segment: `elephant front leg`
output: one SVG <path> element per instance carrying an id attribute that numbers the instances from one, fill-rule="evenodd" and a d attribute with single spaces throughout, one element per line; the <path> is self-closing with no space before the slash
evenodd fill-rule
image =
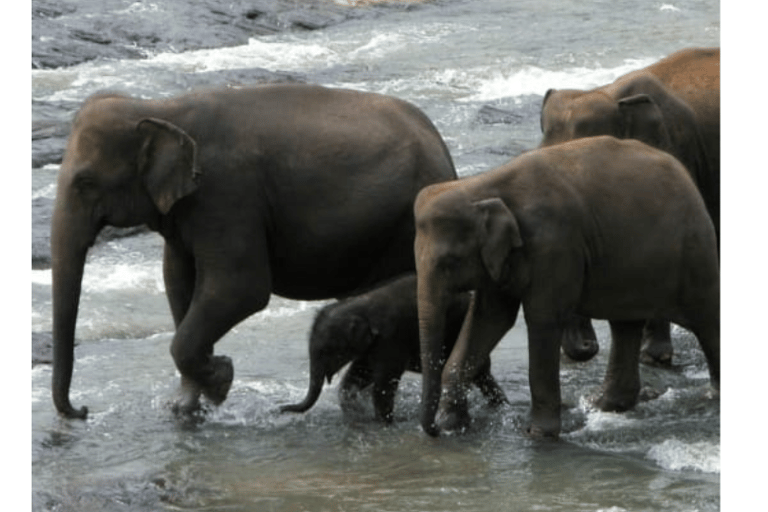
<path id="1" fill-rule="evenodd" d="M 370 385 L 373 381 L 373 373 L 368 360 L 364 358 L 353 361 L 343 378 L 338 390 L 340 407 L 345 414 L 355 414 L 361 411 L 360 399 L 361 391 Z"/>
<path id="2" fill-rule="evenodd" d="M 625 411 L 631 409 L 637 402 L 640 390 L 639 361 L 640 347 L 644 322 L 640 321 L 610 321 L 612 342 L 608 366 L 603 386 L 602 394 L 597 400 L 595 404 L 601 411 Z"/>
<path id="3" fill-rule="evenodd" d="M 457 341 L 445 366 L 442 377 L 442 393 L 438 413 L 438 424 L 443 431 L 461 431 L 468 427 L 471 420 L 468 410 L 467 395 L 468 387 L 474 376 L 489 365 L 489 354 L 505 334 L 514 324 L 519 308 L 519 300 L 513 299 L 494 291 L 478 290 L 472 299 Z"/>
<path id="4" fill-rule="evenodd" d="M 233 363 L 228 356 L 213 356 L 213 345 L 231 328 L 250 314 L 264 307 L 245 308 L 245 304 L 252 302 L 235 300 L 236 294 L 232 294 L 225 300 L 194 300 L 178 327 L 171 346 L 171 353 L 175 363 L 182 376 L 179 394 L 173 409 L 176 413 L 187 414 L 199 409 L 200 404 L 199 399 L 201 394 L 217 406 L 226 399 L 234 377 Z"/>
<path id="5" fill-rule="evenodd" d="M 673 349 L 670 332 L 670 324 L 667 320 L 651 319 L 646 324 L 642 336 L 641 360 L 644 364 L 663 366 L 671 366 L 673 354 Z"/>
<path id="6" fill-rule="evenodd" d="M 560 324 L 553 322 L 537 322 L 528 320 L 527 324 L 528 332 L 529 370 L 529 382 L 532 402 L 531 413 L 531 423 L 528 429 L 528 434 L 535 438 L 549 438 L 558 439 L 561 428 L 561 419 L 560 415 L 561 401 L 559 374 L 559 350 L 564 328 Z"/>
<path id="7" fill-rule="evenodd" d="M 400 374 L 387 372 L 387 373 L 375 379 L 373 389 L 373 401 L 376 417 L 376 419 L 387 424 L 393 423 L 393 413 L 395 396 L 400 380 Z"/>

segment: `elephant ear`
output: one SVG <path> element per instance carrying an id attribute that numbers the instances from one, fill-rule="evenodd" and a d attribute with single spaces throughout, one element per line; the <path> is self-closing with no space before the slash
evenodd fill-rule
<path id="1" fill-rule="evenodd" d="M 372 326 L 367 318 L 358 314 L 350 316 L 346 324 L 346 335 L 352 349 L 356 356 L 361 354 L 370 348 L 376 340 L 379 334 L 378 330 Z"/>
<path id="2" fill-rule="evenodd" d="M 671 139 L 665 123 L 663 112 L 659 106 L 650 95 L 642 93 L 619 99 L 618 106 L 622 121 L 623 131 L 622 138 L 635 139 L 657 148 L 667 151 L 671 150 Z"/>
<path id="3" fill-rule="evenodd" d="M 540 112 L 540 128 L 542 133 L 544 133 L 544 118 L 545 108 L 546 104 L 550 97 L 556 90 L 551 88 L 546 91 L 541 107 Z"/>
<path id="4" fill-rule="evenodd" d="M 178 200 L 192 193 L 197 189 L 199 177 L 202 173 L 198 165 L 197 156 L 197 144 L 186 132 L 179 127 L 165 120 L 154 118 L 146 118 L 137 123 L 137 130 L 145 137 L 138 156 L 138 168 L 149 194 L 162 214 L 166 215 Z"/>
<path id="5" fill-rule="evenodd" d="M 513 214 L 500 198 L 492 198 L 473 203 L 480 216 L 482 234 L 481 239 L 481 257 L 484 265 L 494 281 L 498 281 L 501 277 L 505 261 L 508 255 L 513 249 L 522 247 L 523 243 L 518 224 Z"/>

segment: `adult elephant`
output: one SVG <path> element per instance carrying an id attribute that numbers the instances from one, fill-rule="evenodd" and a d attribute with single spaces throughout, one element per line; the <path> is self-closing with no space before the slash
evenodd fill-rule
<path id="1" fill-rule="evenodd" d="M 619 78 L 613 83 L 590 90 L 548 90 L 545 96 L 541 110 L 542 148 L 573 139 L 598 135 L 612 135 L 619 138 L 630 138 L 639 140 L 670 153 L 684 164 L 696 183 L 719 236 L 720 196 L 720 48 L 689 48 L 677 52 L 646 68 L 632 72 Z M 670 365 L 673 352 L 668 321 L 656 318 L 647 323 L 642 357 L 645 362 Z M 565 334 L 576 344 L 581 339 L 596 339 L 588 319 L 579 319 Z"/>
<path id="2" fill-rule="evenodd" d="M 88 408 L 74 408 L 68 399 L 73 367 L 74 334 L 86 254 L 101 227 L 145 225 L 164 236 L 164 281 L 176 329 L 170 350 L 181 377 L 180 395 L 174 409 L 185 412 L 197 409 L 201 392 L 215 404 L 225 400 L 234 374 L 230 358 L 212 355 L 215 342 L 238 322 L 266 307 L 271 293 L 304 300 L 344 296 L 414 268 L 412 207 L 416 194 L 425 185 L 457 178 L 445 144 L 430 120 L 414 105 L 382 95 L 308 85 L 274 85 L 195 92 L 170 99 L 144 100 L 106 93 L 88 99 L 76 115 L 60 172 L 52 228 L 53 320 L 54 345 L 53 400 L 61 415 L 84 418 Z"/>
<path id="3" fill-rule="evenodd" d="M 639 355 L 644 319 L 660 314 L 693 331 L 706 356 L 713 385 L 719 384 L 719 268 L 715 230 L 701 197 L 685 169 L 673 156 L 636 141 L 625 141 L 603 135 L 531 151 L 494 170 L 468 178 L 425 188 L 417 197 L 415 246 L 423 383 L 421 426 L 432 436 L 440 431 L 435 418 L 439 407 L 442 426 L 452 429 L 465 425 L 468 419 L 465 388 L 500 339 L 513 326 L 521 304 L 528 330 L 529 374 L 532 402 L 532 423 L 529 431 L 533 436 L 556 437 L 560 430 L 559 347 L 564 328 L 574 314 L 609 320 L 613 339 L 602 394 L 596 404 L 601 410 L 616 411 L 633 408 L 640 390 Z M 447 362 L 440 361 L 449 296 L 469 290 L 475 291 L 463 328 Z"/>

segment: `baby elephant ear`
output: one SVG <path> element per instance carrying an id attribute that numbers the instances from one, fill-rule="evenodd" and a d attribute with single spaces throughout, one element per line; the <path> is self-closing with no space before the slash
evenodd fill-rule
<path id="1" fill-rule="evenodd" d="M 202 174 L 198 166 L 197 157 L 197 144 L 186 132 L 179 127 L 165 120 L 154 118 L 146 118 L 137 123 L 137 129 L 144 137 L 138 157 L 138 170 L 152 199 L 162 214 L 166 215 L 178 200 L 197 190 L 199 176 Z"/>
<path id="2" fill-rule="evenodd" d="M 513 249 L 522 247 L 523 243 L 518 224 L 513 214 L 500 198 L 492 198 L 473 203 L 480 216 L 482 234 L 480 238 L 481 244 L 481 255 L 484 265 L 492 278 L 495 282 L 500 279 L 505 261 L 508 255 Z"/>

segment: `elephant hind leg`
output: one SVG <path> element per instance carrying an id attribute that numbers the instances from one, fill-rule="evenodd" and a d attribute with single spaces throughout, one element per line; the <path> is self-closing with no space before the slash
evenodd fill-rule
<path id="1" fill-rule="evenodd" d="M 662 366 L 670 366 L 672 362 L 673 350 L 670 333 L 670 324 L 668 321 L 659 319 L 650 319 L 646 324 L 643 333 L 643 339 L 641 347 L 641 360 L 644 364 Z"/>
<path id="2" fill-rule="evenodd" d="M 640 389 L 639 362 L 640 350 L 644 321 L 610 321 L 612 340 L 608 366 L 603 386 L 602 394 L 596 402 L 596 406 L 602 411 L 625 411 L 634 407 L 638 400 Z"/>
<path id="3" fill-rule="evenodd" d="M 711 384 L 715 389 L 719 389 L 720 377 L 720 329 L 719 300 L 713 300 L 711 305 L 699 304 L 699 308 L 695 312 L 695 320 L 688 325 L 682 323 L 682 326 L 690 330 L 696 337 L 705 355 L 709 369 Z"/>

